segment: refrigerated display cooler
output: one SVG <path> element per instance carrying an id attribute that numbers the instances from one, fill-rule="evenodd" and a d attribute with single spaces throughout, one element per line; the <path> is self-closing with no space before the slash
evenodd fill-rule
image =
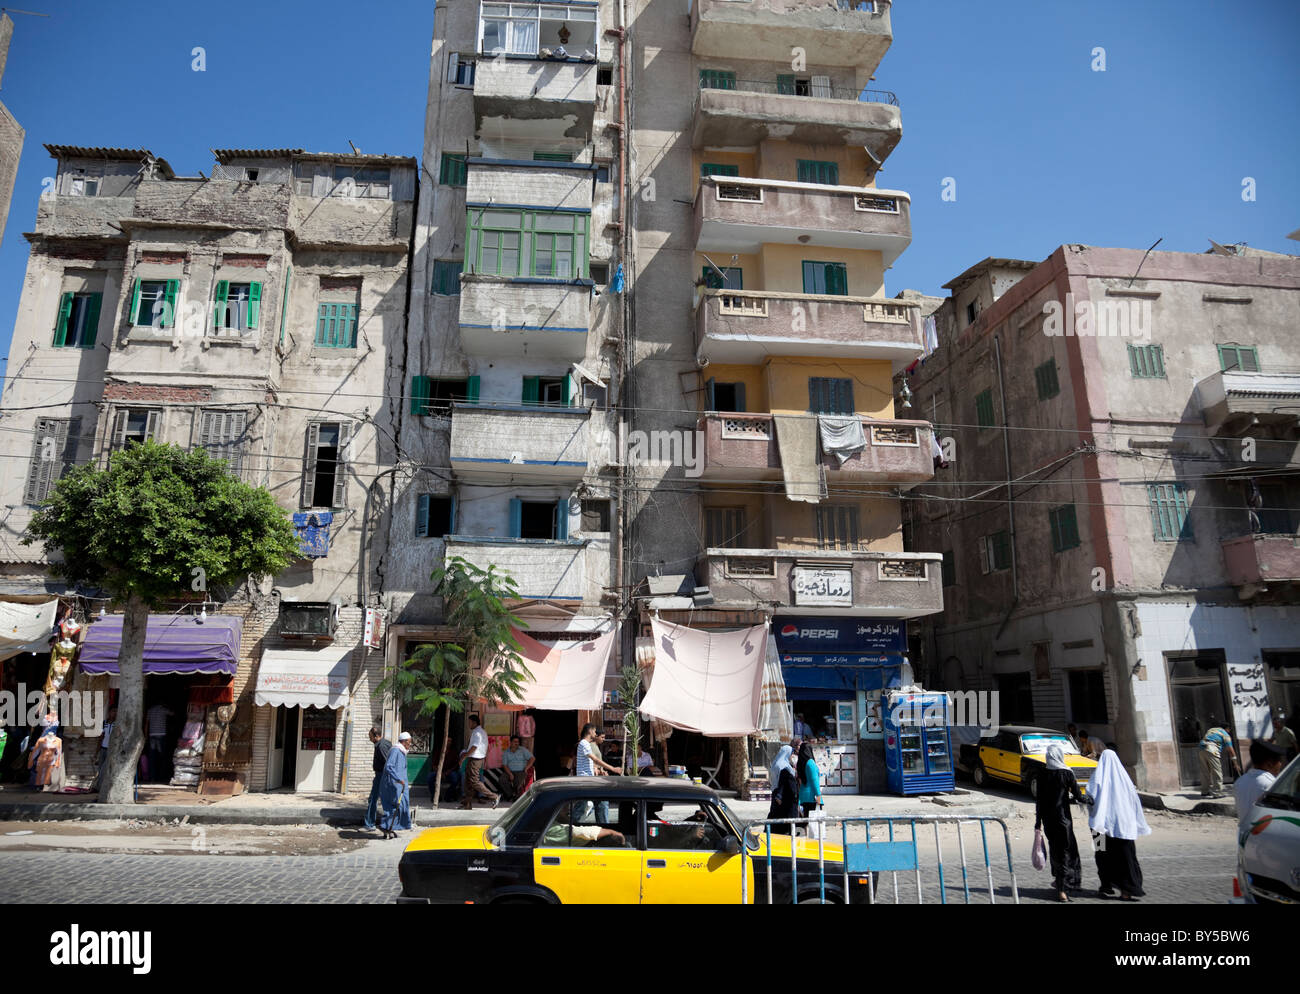
<path id="1" fill-rule="evenodd" d="M 882 709 L 887 782 L 892 792 L 905 795 L 954 791 L 955 782 L 951 751 L 950 720 L 950 704 L 947 694 L 939 692 L 898 692 L 888 695 Z"/>

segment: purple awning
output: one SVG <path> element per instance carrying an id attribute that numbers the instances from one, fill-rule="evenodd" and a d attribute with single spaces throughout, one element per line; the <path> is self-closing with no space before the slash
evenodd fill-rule
<path id="1" fill-rule="evenodd" d="M 242 625 L 241 618 L 224 615 L 209 616 L 201 620 L 195 616 L 149 615 L 144 652 L 144 673 L 149 674 L 221 674 L 232 676 L 236 673 Z M 111 615 L 94 621 L 87 630 L 79 658 L 79 666 L 86 674 L 117 674 L 123 623 L 123 615 Z"/>

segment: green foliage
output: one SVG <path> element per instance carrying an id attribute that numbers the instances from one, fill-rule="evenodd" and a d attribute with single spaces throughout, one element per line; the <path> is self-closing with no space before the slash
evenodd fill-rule
<path id="1" fill-rule="evenodd" d="M 625 733 L 625 756 L 639 757 L 639 749 L 641 742 L 641 723 L 638 706 L 642 680 L 642 674 L 637 666 L 627 666 L 622 669 L 619 690 L 620 700 L 627 709 L 624 715 L 623 722 Z M 632 770 L 638 769 L 634 763 Z"/>
<path id="2" fill-rule="evenodd" d="M 112 453 L 107 470 L 88 464 L 74 468 L 54 486 L 46 503 L 34 514 L 22 543 L 42 542 L 52 570 L 72 583 L 103 587 L 121 601 L 134 595 L 153 605 L 186 592 L 242 582 L 248 576 L 280 573 L 300 552 L 290 519 L 267 490 L 245 484 L 230 473 L 226 462 L 213 459 L 202 448 L 191 451 L 150 441 Z"/>

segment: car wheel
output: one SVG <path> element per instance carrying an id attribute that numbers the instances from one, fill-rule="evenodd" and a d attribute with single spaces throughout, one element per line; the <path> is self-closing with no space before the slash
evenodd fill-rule
<path id="1" fill-rule="evenodd" d="M 801 898 L 797 903 L 800 904 L 840 904 L 844 902 L 835 894 L 828 892 L 824 901 L 818 892 L 814 892 Z"/>
<path id="2" fill-rule="evenodd" d="M 983 764 L 977 762 L 972 769 L 972 781 L 978 787 L 983 788 L 987 783 L 987 775 Z"/>

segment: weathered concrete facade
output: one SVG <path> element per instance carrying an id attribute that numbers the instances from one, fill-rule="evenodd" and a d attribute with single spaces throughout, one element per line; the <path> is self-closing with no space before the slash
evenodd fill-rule
<path id="1" fill-rule="evenodd" d="M 25 135 L 25 131 L 4 104 L 0 101 L 0 242 L 2 242 L 11 203 Z M 0 80 L 3 79 L 9 48 L 13 33 L 13 21 L 6 13 L 0 13 Z"/>

